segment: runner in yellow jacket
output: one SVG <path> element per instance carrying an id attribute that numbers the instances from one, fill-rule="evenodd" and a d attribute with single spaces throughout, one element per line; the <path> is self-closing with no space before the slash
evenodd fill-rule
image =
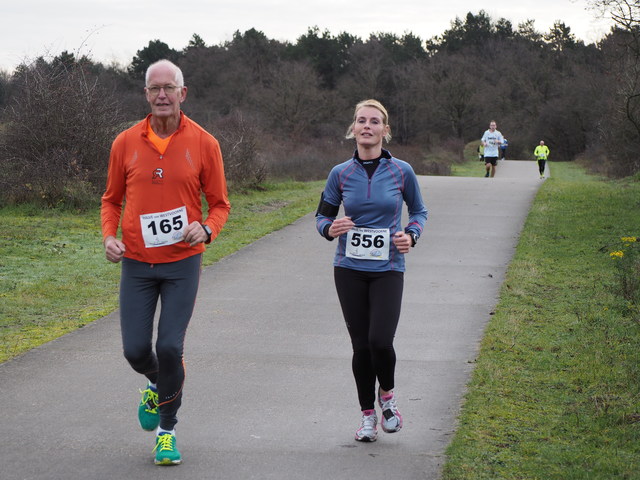
<path id="1" fill-rule="evenodd" d="M 549 148 L 545 144 L 542 139 L 539 144 L 534 151 L 534 155 L 537 159 L 540 176 L 541 179 L 543 179 L 547 160 L 550 152 Z"/>

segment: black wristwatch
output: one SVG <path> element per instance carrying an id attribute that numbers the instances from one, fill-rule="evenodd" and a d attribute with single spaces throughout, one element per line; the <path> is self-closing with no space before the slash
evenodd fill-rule
<path id="1" fill-rule="evenodd" d="M 412 240 L 412 244 L 411 247 L 415 247 L 416 244 L 419 237 L 414 233 L 412 232 L 407 233 L 409 234 Z"/>
<path id="2" fill-rule="evenodd" d="M 205 243 L 209 243 L 211 241 L 212 231 L 210 227 L 204 224 L 201 224 L 201 225 L 208 237 Z"/>

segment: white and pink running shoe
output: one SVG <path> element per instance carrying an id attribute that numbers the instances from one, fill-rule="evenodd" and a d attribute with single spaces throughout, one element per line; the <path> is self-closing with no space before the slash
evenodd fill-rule
<path id="1" fill-rule="evenodd" d="M 402 416 L 398 410 L 395 395 L 393 392 L 384 396 L 379 396 L 378 400 L 382 413 L 381 426 L 384 432 L 389 433 L 393 433 L 398 431 L 402 428 L 403 424 Z"/>
<path id="2" fill-rule="evenodd" d="M 375 410 L 362 410 L 362 416 L 361 427 L 357 431 L 355 435 L 355 440 L 363 442 L 372 442 L 376 441 L 377 437 L 377 416 Z"/>

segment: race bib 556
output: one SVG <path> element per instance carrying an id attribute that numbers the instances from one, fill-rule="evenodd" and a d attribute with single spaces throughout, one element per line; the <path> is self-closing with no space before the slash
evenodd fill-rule
<path id="1" fill-rule="evenodd" d="M 380 229 L 358 228 L 353 227 L 347 234 L 346 251 L 346 257 L 352 258 L 370 260 L 389 260 L 389 248 L 390 238 L 389 229 Z"/>

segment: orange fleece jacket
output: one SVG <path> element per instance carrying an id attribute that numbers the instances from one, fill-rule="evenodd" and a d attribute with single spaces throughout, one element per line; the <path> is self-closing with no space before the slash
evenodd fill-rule
<path id="1" fill-rule="evenodd" d="M 218 235 L 227 220 L 230 208 L 221 152 L 218 142 L 215 138 L 181 112 L 180 126 L 173 136 L 164 154 L 160 153 L 149 139 L 147 132 L 150 115 L 139 123 L 119 134 L 113 143 L 110 156 L 106 190 L 102 198 L 101 216 L 103 240 L 110 235 L 116 237 L 124 202 L 124 213 L 122 217 L 122 241 L 125 245 L 125 257 L 148 263 L 166 263 L 180 260 L 205 251 L 203 243 L 192 246 L 182 241 L 169 245 L 147 248 L 142 236 L 141 215 L 164 212 L 186 206 L 188 223 L 197 221 L 211 227 L 213 239 Z M 208 217 L 202 221 L 201 192 L 208 202 Z"/>

